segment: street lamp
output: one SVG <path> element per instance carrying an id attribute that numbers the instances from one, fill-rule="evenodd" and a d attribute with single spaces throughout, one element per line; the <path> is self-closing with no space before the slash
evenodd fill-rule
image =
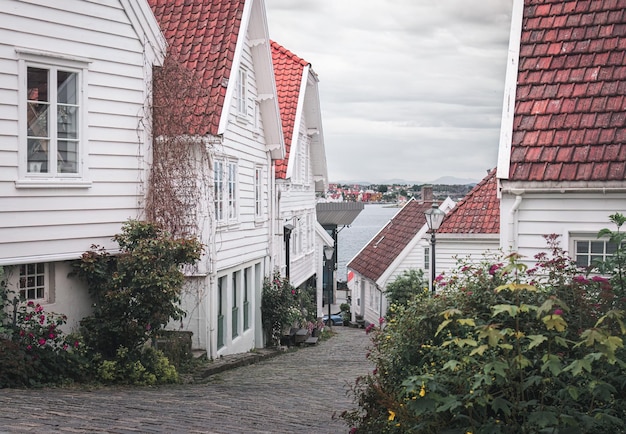
<path id="1" fill-rule="evenodd" d="M 331 301 L 333 289 L 333 281 L 332 277 L 333 273 L 333 265 L 332 260 L 334 253 L 334 246 L 325 246 L 324 249 L 325 262 L 326 274 L 326 288 L 327 294 L 328 314 L 328 318 L 327 323 L 330 328 L 332 326 L 331 313 Z"/>
<path id="2" fill-rule="evenodd" d="M 434 294 L 435 292 L 435 265 L 436 263 L 435 258 L 435 254 L 436 232 L 440 227 L 443 221 L 445 214 L 442 210 L 441 211 L 434 201 L 431 208 L 424 212 L 427 224 L 429 229 L 431 233 L 431 241 L 430 239 L 431 247 L 431 293 Z"/>

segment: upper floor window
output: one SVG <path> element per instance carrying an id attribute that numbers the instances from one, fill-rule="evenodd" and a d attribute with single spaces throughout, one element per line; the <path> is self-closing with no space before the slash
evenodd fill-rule
<path id="1" fill-rule="evenodd" d="M 20 177 L 29 181 L 37 180 L 76 179 L 84 175 L 83 163 L 86 117 L 86 105 L 84 101 L 84 89 L 87 61 L 79 59 L 70 59 L 24 50 L 18 50 L 21 80 L 20 93 L 20 115 L 23 120 L 20 141 Z"/>
<path id="2" fill-rule="evenodd" d="M 246 69 L 242 68 L 239 71 L 237 79 L 236 95 L 237 113 L 241 116 L 246 117 L 248 113 L 248 74 Z"/>
<path id="3" fill-rule="evenodd" d="M 262 167 L 256 167 L 255 170 L 254 188 L 255 198 L 255 217 L 258 218 L 262 216 Z"/>
<path id="4" fill-rule="evenodd" d="M 238 217 L 238 164 L 234 161 L 214 160 L 214 195 L 215 217 L 218 223 L 236 220 Z"/>

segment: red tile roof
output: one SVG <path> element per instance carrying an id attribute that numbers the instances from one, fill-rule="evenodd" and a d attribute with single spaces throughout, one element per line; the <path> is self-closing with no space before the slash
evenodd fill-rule
<path id="1" fill-rule="evenodd" d="M 285 159 L 276 161 L 276 179 L 285 179 L 286 175 L 288 162 L 293 135 L 301 83 L 304 67 L 310 64 L 294 54 L 274 41 L 271 42 L 273 64 L 284 137 L 285 147 Z"/>
<path id="2" fill-rule="evenodd" d="M 512 181 L 595 181 L 626 180 L 626 0 L 525 0 L 521 39 L 509 177 Z"/>
<path id="3" fill-rule="evenodd" d="M 201 90 L 190 104 L 194 104 L 196 108 L 194 125 L 197 131 L 188 131 L 193 134 L 217 134 L 221 114 L 231 69 L 245 1 L 240 0 L 149 0 L 148 1 L 169 45 L 170 55 L 175 55 L 189 70 L 193 71 Z"/>
<path id="4" fill-rule="evenodd" d="M 482 180 L 461 200 L 456 205 L 445 217 L 438 233 L 471 234 L 498 234 L 500 223 L 500 204 L 497 194 L 497 186 L 496 169 L 492 169 L 486 177 Z"/>
<path id="5" fill-rule="evenodd" d="M 432 207 L 432 202 L 421 202 L 411 199 L 363 249 L 360 253 L 347 264 L 348 268 L 373 281 L 377 281 L 389 267 L 392 263 L 426 223 L 424 212 Z"/>

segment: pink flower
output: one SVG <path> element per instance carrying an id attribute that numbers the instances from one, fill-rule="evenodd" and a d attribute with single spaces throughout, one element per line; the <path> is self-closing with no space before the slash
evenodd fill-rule
<path id="1" fill-rule="evenodd" d="M 54 339 L 55 337 L 56 336 L 52 333 L 49 334 L 49 339 Z"/>
<path id="2" fill-rule="evenodd" d="M 64 344 L 63 346 L 63 350 L 67 351 L 68 347 L 68 344 Z"/>
<path id="3" fill-rule="evenodd" d="M 74 344 L 74 348 L 78 348 L 79 346 L 79 341 L 75 341 Z"/>
<path id="4" fill-rule="evenodd" d="M 574 281 L 581 284 L 588 284 L 591 282 L 583 276 L 582 275 L 578 275 L 573 278 Z"/>
<path id="5" fill-rule="evenodd" d="M 371 323 L 366 327 L 365 332 L 369 334 L 374 328 L 376 326 L 372 323 Z"/>
<path id="6" fill-rule="evenodd" d="M 33 349 L 32 348 L 32 346 L 31 345 L 27 345 L 26 349 L 29 350 Z"/>
<path id="7" fill-rule="evenodd" d="M 46 339 L 44 338 L 39 338 L 38 341 L 39 345 L 43 346 L 46 342 Z"/>
<path id="8" fill-rule="evenodd" d="M 28 300 L 27 306 L 31 307 L 34 306 L 34 303 L 31 299 L 29 302 Z"/>
<path id="9" fill-rule="evenodd" d="M 554 314 L 555 315 L 561 315 L 563 314 L 563 310 L 561 309 L 555 309 Z"/>
<path id="10" fill-rule="evenodd" d="M 23 319 L 27 322 L 29 322 L 31 320 L 31 316 L 29 315 L 27 316 Z"/>
<path id="11" fill-rule="evenodd" d="M 439 275 L 435 278 L 436 283 L 437 282 L 439 282 L 443 280 L 444 278 L 445 277 L 441 274 Z"/>
<path id="12" fill-rule="evenodd" d="M 39 318 L 39 323 L 42 324 L 43 324 L 45 320 L 45 316 L 44 315 L 40 315 Z"/>
<path id="13" fill-rule="evenodd" d="M 608 282 L 608 279 L 605 278 L 600 276 L 593 276 L 591 281 L 603 283 Z"/>
<path id="14" fill-rule="evenodd" d="M 20 330 L 19 335 L 23 337 L 25 335 L 25 331 L 24 330 Z"/>
<path id="15" fill-rule="evenodd" d="M 499 270 L 502 266 L 504 264 L 498 263 L 500 264 L 495 264 L 490 267 L 489 272 L 490 275 L 495 275 L 498 269 Z"/>
<path id="16" fill-rule="evenodd" d="M 35 309 L 35 312 L 38 313 L 42 312 L 43 311 L 43 307 L 40 305 L 38 303 Z"/>
<path id="17" fill-rule="evenodd" d="M 385 321 L 386 320 L 382 317 L 380 317 L 379 320 L 379 325 L 382 325 Z"/>

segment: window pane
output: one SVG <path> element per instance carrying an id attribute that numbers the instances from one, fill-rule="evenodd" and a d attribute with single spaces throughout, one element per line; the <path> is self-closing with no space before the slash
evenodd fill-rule
<path id="1" fill-rule="evenodd" d="M 586 241 L 577 241 L 576 244 L 576 253 L 580 254 L 583 253 L 588 253 L 589 251 L 589 243 Z"/>
<path id="2" fill-rule="evenodd" d="M 57 71 L 57 87 L 58 103 L 63 104 L 77 104 L 77 73 L 70 72 L 64 71 Z"/>
<path id="3" fill-rule="evenodd" d="M 57 165 L 58 165 L 57 170 L 61 173 L 78 173 L 78 142 L 74 141 L 58 141 L 58 155 L 59 159 Z"/>
<path id="4" fill-rule="evenodd" d="M 61 105 L 58 107 L 57 126 L 57 134 L 59 138 L 78 139 L 78 107 L 74 106 L 65 106 Z"/>
<path id="5" fill-rule="evenodd" d="M 614 255 L 617 249 L 617 244 L 613 242 L 608 242 L 606 246 L 606 251 L 607 255 Z"/>
<path id="6" fill-rule="evenodd" d="M 49 105 L 29 102 L 27 105 L 28 116 L 27 117 L 27 135 L 30 137 L 37 137 L 48 138 L 49 136 L 48 124 L 49 112 Z"/>
<path id="7" fill-rule="evenodd" d="M 47 150 L 49 145 L 49 141 L 36 139 L 28 139 L 28 144 L 27 171 L 30 173 L 44 173 L 48 172 L 49 163 Z"/>
<path id="8" fill-rule="evenodd" d="M 605 245 L 604 241 L 592 241 L 591 244 L 591 253 L 602 254 L 604 253 L 604 245 Z"/>
<path id="9" fill-rule="evenodd" d="M 588 260 L 588 256 L 584 255 L 577 255 L 576 258 L 576 265 L 580 267 L 586 267 L 589 265 Z"/>
<path id="10" fill-rule="evenodd" d="M 28 93 L 27 97 L 29 101 L 49 102 L 48 89 L 48 70 L 45 69 L 29 67 L 27 71 L 27 83 Z"/>

